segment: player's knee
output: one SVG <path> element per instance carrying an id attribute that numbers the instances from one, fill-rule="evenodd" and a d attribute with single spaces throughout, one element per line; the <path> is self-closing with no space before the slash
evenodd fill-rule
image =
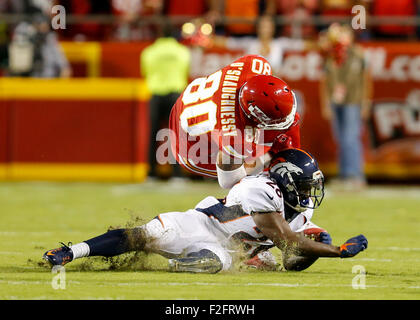
<path id="1" fill-rule="evenodd" d="M 128 247 L 130 251 L 140 251 L 144 249 L 147 240 L 146 237 L 145 232 L 143 228 L 132 228 L 130 229 L 125 229 L 124 234 L 125 239 L 127 246 Z"/>

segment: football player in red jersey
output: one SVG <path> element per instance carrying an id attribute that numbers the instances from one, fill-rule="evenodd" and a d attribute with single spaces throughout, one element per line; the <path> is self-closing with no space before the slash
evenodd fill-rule
<path id="1" fill-rule="evenodd" d="M 217 177 L 221 188 L 230 188 L 244 177 L 262 170 L 271 159 L 270 155 L 288 147 L 300 148 L 299 115 L 296 111 L 297 107 L 295 94 L 284 81 L 272 75 L 271 66 L 264 57 L 256 55 L 246 55 L 207 77 L 198 78 L 190 83 L 172 108 L 170 117 L 171 145 L 172 151 L 178 163 L 191 172 L 208 177 Z"/>

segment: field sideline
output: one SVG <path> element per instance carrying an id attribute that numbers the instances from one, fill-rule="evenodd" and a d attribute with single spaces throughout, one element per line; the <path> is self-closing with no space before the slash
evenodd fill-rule
<path id="1" fill-rule="evenodd" d="M 66 288 L 55 290 L 51 285 L 54 274 L 42 264 L 41 256 L 46 250 L 59 246 L 60 241 L 77 243 L 105 232 L 109 226 L 123 226 L 137 218 L 145 222 L 160 213 L 171 211 L 186 211 L 207 195 L 222 197 L 226 194 L 216 183 L 200 182 L 176 184 L 170 183 L 119 184 L 18 182 L 0 184 L 0 299 L 219 299 L 420 299 L 420 246 L 418 242 L 420 226 L 420 187 L 372 187 L 361 192 L 347 193 L 328 188 L 323 204 L 315 213 L 313 221 L 328 230 L 332 236 L 334 244 L 338 245 L 351 237 L 362 233 L 369 239 L 369 248 L 353 259 L 321 259 L 304 272 L 263 272 L 247 269 L 236 270 L 213 275 L 175 274 L 166 272 L 166 260 L 156 255 L 141 255 L 131 266 L 106 262 L 99 258 L 91 260 L 81 259 L 66 266 Z M 357 274 L 352 273 L 352 268 L 360 264 L 367 272 L 365 289 L 352 289 L 352 280 Z"/>

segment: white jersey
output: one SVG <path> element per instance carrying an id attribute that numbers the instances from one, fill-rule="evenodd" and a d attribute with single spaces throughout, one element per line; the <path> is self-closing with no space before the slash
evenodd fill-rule
<path id="1" fill-rule="evenodd" d="M 149 236 L 157 239 L 149 246 L 155 251 L 169 255 L 179 255 L 206 249 L 211 250 L 221 258 L 225 270 L 231 265 L 231 258 L 229 253 L 238 243 L 242 244 L 245 250 L 251 257 L 258 253 L 274 246 L 273 242 L 261 233 L 254 221 L 252 215 L 258 213 L 278 212 L 285 217 L 285 212 L 283 196 L 276 183 L 265 174 L 255 176 L 249 176 L 244 178 L 232 188 L 224 200 L 219 200 L 211 196 L 207 197 L 198 203 L 195 208 L 184 212 L 172 212 L 161 214 L 145 226 Z M 313 211 L 308 209 L 304 212 L 296 215 L 288 222 L 292 230 L 296 232 L 302 231 L 307 228 L 316 226 L 309 221 Z"/>
<path id="2" fill-rule="evenodd" d="M 238 232 L 244 232 L 254 238 L 260 238 L 264 236 L 257 229 L 252 216 L 253 213 L 262 212 L 278 212 L 282 213 L 284 210 L 282 195 L 276 184 L 265 175 L 260 175 L 256 176 L 249 176 L 244 178 L 232 188 L 226 197 L 222 202 L 211 196 L 206 198 L 196 205 L 195 210 L 202 212 L 209 216 L 214 221 L 214 226 L 222 232 L 228 239 Z"/>
<path id="3" fill-rule="evenodd" d="M 242 241 L 248 253 L 252 255 L 259 251 L 267 249 L 274 246 L 273 242 L 263 235 L 254 222 L 252 215 L 255 213 L 262 213 L 279 212 L 285 219 L 285 210 L 283 198 L 281 191 L 275 182 L 268 177 L 265 173 L 255 176 L 248 176 L 244 178 L 230 190 L 223 203 L 214 197 L 207 197 L 195 206 L 195 210 L 205 213 L 212 221 L 213 227 L 223 234 L 229 241 L 234 239 Z M 303 225 L 309 222 L 312 216 L 313 210 L 309 209 L 304 212 L 297 215 L 289 222 L 292 230 L 296 232 L 304 230 Z"/>

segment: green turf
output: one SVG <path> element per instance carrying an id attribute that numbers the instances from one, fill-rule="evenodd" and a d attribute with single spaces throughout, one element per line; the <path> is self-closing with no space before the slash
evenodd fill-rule
<path id="1" fill-rule="evenodd" d="M 147 183 L 138 185 L 62 183 L 0 183 L 0 299 L 420 299 L 420 293 L 420 224 L 420 188 L 372 187 L 362 192 L 345 193 L 327 189 L 326 199 L 312 220 L 330 232 L 334 243 L 338 245 L 350 237 L 363 233 L 369 239 L 369 248 L 356 257 L 349 259 L 321 259 L 304 272 L 263 272 L 252 270 L 238 270 L 211 275 L 175 274 L 166 272 L 166 260 L 156 255 L 144 256 L 131 267 L 125 266 L 112 270 L 113 265 L 98 259 L 81 259 L 66 266 L 66 289 L 52 289 L 52 281 L 54 276 L 48 268 L 39 264 L 42 254 L 47 250 L 58 246 L 59 241 L 76 243 L 103 233 L 110 226 L 123 226 L 134 217 L 139 216 L 146 221 L 159 213 L 170 211 L 183 211 L 190 208 L 207 195 L 223 196 L 225 192 L 212 183 L 169 184 L 157 183 Z M 352 274 L 352 267 L 360 265 L 366 269 L 366 289 L 352 289 L 352 280 L 357 274 Z"/>

